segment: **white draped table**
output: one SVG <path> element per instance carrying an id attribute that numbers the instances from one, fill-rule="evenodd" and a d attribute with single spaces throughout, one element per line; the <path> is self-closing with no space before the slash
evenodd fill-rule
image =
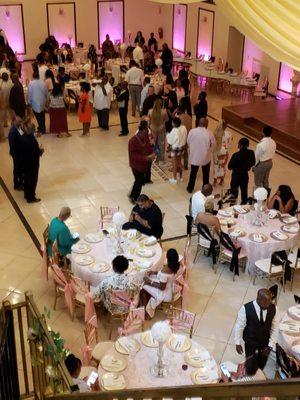
<path id="1" fill-rule="evenodd" d="M 294 357 L 300 362 L 300 347 L 297 347 L 298 352 L 292 347 L 296 345 L 300 346 L 300 333 L 291 335 L 279 329 L 278 342 L 278 343 L 284 350 L 287 354 Z M 299 323 L 300 326 L 300 305 L 297 306 L 297 307 L 299 314 L 297 315 L 292 311 L 296 309 L 296 306 L 290 307 L 287 311 L 283 316 L 281 320 L 281 324 L 282 323 L 289 321 L 294 321 Z"/>
<path id="2" fill-rule="evenodd" d="M 186 363 L 184 359 L 185 352 L 176 352 L 169 350 L 165 345 L 164 350 L 163 362 L 168 366 L 168 377 L 159 378 L 152 376 L 150 372 L 150 368 L 157 363 L 157 348 L 146 347 L 141 341 L 141 334 L 136 334 L 132 336 L 139 341 L 141 348 L 136 354 L 132 362 L 129 361 L 129 356 L 120 355 L 116 350 L 113 344 L 106 354 L 112 355 L 116 358 L 124 358 L 127 363 L 127 368 L 120 373 L 124 375 L 127 383 L 126 389 L 137 389 L 161 387 L 166 387 L 190 385 L 194 384 L 191 377 L 192 372 L 198 369 L 189 365 L 187 369 L 183 370 L 182 365 Z M 211 371 L 216 377 L 217 380 L 219 376 L 219 369 L 212 355 L 209 363 Z M 208 351 L 196 341 L 192 340 L 192 345 L 190 350 L 196 348 L 203 352 Z M 100 362 L 98 370 L 99 376 L 102 376 L 106 371 L 102 368 Z"/>
<path id="3" fill-rule="evenodd" d="M 92 256 L 95 258 L 95 262 L 104 262 L 110 264 L 110 269 L 105 272 L 93 272 L 92 269 L 93 264 L 85 266 L 78 265 L 75 261 L 77 253 L 72 252 L 72 269 L 75 275 L 88 282 L 94 287 L 98 286 L 102 281 L 105 278 L 114 274 L 112 267 L 112 261 L 117 255 L 112 241 L 109 237 L 104 237 L 103 240 L 97 243 L 88 243 L 91 249 L 87 254 Z M 135 240 L 131 240 L 130 244 L 130 248 L 126 249 L 124 256 L 125 256 L 129 259 L 133 259 L 133 263 L 131 262 L 127 273 L 134 277 L 138 282 L 142 281 L 145 274 L 148 269 L 139 269 L 133 266 L 132 264 L 137 261 L 151 261 L 152 265 L 148 270 L 157 271 L 161 269 L 163 265 L 163 255 L 161 246 L 157 243 L 152 246 L 148 246 L 145 248 L 153 249 L 155 253 L 152 258 L 142 258 L 138 256 L 134 250 L 138 247 L 141 241 Z M 147 236 L 142 235 L 145 239 Z"/>

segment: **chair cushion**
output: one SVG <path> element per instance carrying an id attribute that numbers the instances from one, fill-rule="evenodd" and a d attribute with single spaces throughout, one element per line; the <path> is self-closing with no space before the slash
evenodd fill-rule
<path id="1" fill-rule="evenodd" d="M 268 259 L 262 259 L 255 262 L 255 266 L 259 269 L 265 273 L 269 273 L 271 261 L 271 258 L 266 258 Z M 282 272 L 282 265 L 276 266 L 273 265 L 272 268 L 271 273 L 278 273 Z"/>
<path id="2" fill-rule="evenodd" d="M 107 351 L 113 347 L 114 343 L 113 341 L 104 341 L 96 344 L 96 345 L 92 351 L 92 358 L 96 359 L 96 360 L 100 361 Z"/>
<path id="3" fill-rule="evenodd" d="M 76 292 L 75 299 L 76 301 L 80 303 L 85 304 L 85 296 L 81 294 L 77 293 Z M 100 302 L 102 300 L 98 298 L 97 300 L 95 297 L 94 302 L 94 304 L 96 304 Z"/>

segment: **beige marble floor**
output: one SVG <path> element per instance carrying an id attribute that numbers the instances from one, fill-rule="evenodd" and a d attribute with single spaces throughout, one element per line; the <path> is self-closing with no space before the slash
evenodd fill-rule
<path id="1" fill-rule="evenodd" d="M 0 173 L 38 238 L 41 239 L 44 227 L 59 211 L 62 206 L 69 205 L 72 209 L 72 217 L 69 223 L 70 228 L 83 234 L 94 230 L 97 225 L 99 205 L 119 205 L 124 212 L 129 213 L 131 208 L 127 195 L 132 183 L 132 176 L 128 167 L 127 146 L 128 138 L 117 137 L 120 129 L 116 112 L 112 112 L 110 132 L 101 132 L 96 126 L 95 116 L 90 137 L 86 138 L 80 137 L 79 125 L 74 114 L 69 116 L 69 127 L 74 130 L 72 137 L 60 139 L 47 135 L 40 139 L 46 150 L 42 158 L 37 193 L 42 201 L 36 204 L 26 204 L 21 193 L 12 191 L 12 164 L 9 156 L 7 143 L 0 143 Z M 218 362 L 226 360 L 238 361 L 242 359 L 235 353 L 232 332 L 239 307 L 245 302 L 254 299 L 257 289 L 265 285 L 259 279 L 254 287 L 248 275 L 244 273 L 233 283 L 231 274 L 226 267 L 222 268 L 214 275 L 207 257 L 200 257 L 196 264 L 192 266 L 189 279 L 188 309 L 196 313 L 195 338 L 211 352 Z M 53 286 L 51 280 L 47 283 L 43 278 L 41 272 L 41 259 L 31 240 L 2 190 L 0 188 L 0 299 L 19 300 L 25 290 L 32 290 L 36 301 L 42 311 L 45 306 L 52 309 L 53 301 Z M 150 195 L 166 214 L 164 238 L 172 238 L 184 234 L 186 229 L 184 217 L 187 211 L 189 195 L 185 190 L 188 173 L 184 173 L 184 183 L 172 186 L 158 174 L 154 172 L 153 176 L 154 184 L 145 186 L 145 193 Z M 50 323 L 53 328 L 60 331 L 70 349 L 79 355 L 84 342 L 83 331 L 83 316 L 79 315 L 72 323 L 65 308 L 60 302 L 56 311 L 52 310 Z M 300 198 L 299 167 L 277 154 L 271 176 L 271 184 L 273 188 L 282 183 L 287 183 L 291 185 L 297 198 Z M 222 105 L 238 101 L 210 95 L 209 100 L 209 109 L 214 118 L 219 118 Z M 281 293 L 278 306 L 281 313 L 294 302 L 292 293 L 287 289 L 286 293 Z M 184 239 L 164 242 L 164 248 L 176 247 L 179 251 L 183 251 Z M 100 339 L 107 339 L 107 323 L 103 316 L 99 322 Z M 234 140 L 231 151 L 235 151 L 240 135 L 233 131 Z M 297 277 L 294 287 L 294 293 L 300 293 L 300 277 Z M 131 134 L 135 131 L 137 120 L 131 121 L 130 130 Z M 215 128 L 216 122 L 211 118 L 209 122 L 211 130 Z M 201 173 L 196 187 L 201 186 Z M 229 173 L 225 179 L 228 186 Z M 254 183 L 251 176 L 250 188 Z M 255 143 L 251 142 L 251 147 L 255 148 Z M 194 254 L 194 243 L 191 250 Z"/>

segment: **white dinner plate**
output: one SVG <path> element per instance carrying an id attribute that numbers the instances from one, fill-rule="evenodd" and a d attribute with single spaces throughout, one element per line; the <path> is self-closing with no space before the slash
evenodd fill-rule
<path id="1" fill-rule="evenodd" d="M 295 234 L 299 232 L 299 226 L 298 224 L 296 225 L 283 225 L 281 228 L 283 231 L 288 233 Z"/>
<path id="2" fill-rule="evenodd" d="M 104 355 L 101 360 L 100 363 L 102 368 L 107 371 L 110 372 L 120 372 L 124 370 L 127 366 L 127 364 L 124 358 L 118 358 L 113 355 Z"/>
<path id="3" fill-rule="evenodd" d="M 234 216 L 233 215 L 232 211 L 220 210 L 218 211 L 218 215 L 219 215 L 226 218 L 230 217 Z"/>
<path id="4" fill-rule="evenodd" d="M 102 232 L 99 232 L 95 233 L 90 233 L 85 236 L 85 241 L 87 241 L 89 243 L 97 243 L 103 240 L 103 234 Z"/>
<path id="5" fill-rule="evenodd" d="M 179 334 L 172 334 L 168 340 L 167 343 L 167 347 L 171 350 L 175 352 L 185 352 L 189 350 L 191 346 L 191 340 L 187 337 L 183 335 Z"/>
<path id="6" fill-rule="evenodd" d="M 126 388 L 126 382 L 125 377 L 121 374 L 114 373 L 110 372 L 107 373 L 102 375 L 100 379 L 101 384 L 102 388 L 108 391 L 117 390 L 121 390 Z"/>
<path id="7" fill-rule="evenodd" d="M 75 263 L 79 264 L 77 265 L 86 266 L 92 264 L 95 260 L 93 256 L 89 255 L 82 254 L 75 257 Z"/>
<path id="8" fill-rule="evenodd" d="M 72 250 L 74 253 L 83 254 L 88 253 L 91 249 L 90 245 L 86 243 L 82 242 L 78 242 L 72 246 Z"/>
<path id="9" fill-rule="evenodd" d="M 141 248 L 136 251 L 136 253 L 137 255 L 143 258 L 150 258 L 154 256 L 155 254 L 155 253 L 154 249 L 145 249 Z"/>
<path id="10" fill-rule="evenodd" d="M 270 235 L 273 239 L 281 241 L 284 241 L 288 239 L 289 237 L 288 235 L 280 231 L 273 231 L 275 232 L 271 232 Z"/>

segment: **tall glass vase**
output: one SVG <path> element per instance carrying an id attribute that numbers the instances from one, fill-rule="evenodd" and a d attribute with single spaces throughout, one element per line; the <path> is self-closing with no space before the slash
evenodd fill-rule
<path id="1" fill-rule="evenodd" d="M 258 226 L 263 226 L 265 223 L 263 217 L 263 201 L 259 200 L 257 200 L 256 207 L 256 214 L 255 219 L 253 223 L 253 225 Z"/>
<path id="2" fill-rule="evenodd" d="M 121 245 L 122 233 L 122 226 L 117 226 L 117 237 L 116 250 L 116 254 L 119 255 L 123 254 L 123 250 Z"/>
<path id="3" fill-rule="evenodd" d="M 158 377 L 160 378 L 165 377 L 168 375 L 168 371 L 167 367 L 163 362 L 163 355 L 164 351 L 163 350 L 165 343 L 165 342 L 160 341 L 159 344 L 157 353 L 158 359 L 157 358 L 157 363 L 150 368 L 150 371 L 153 376 Z"/>

